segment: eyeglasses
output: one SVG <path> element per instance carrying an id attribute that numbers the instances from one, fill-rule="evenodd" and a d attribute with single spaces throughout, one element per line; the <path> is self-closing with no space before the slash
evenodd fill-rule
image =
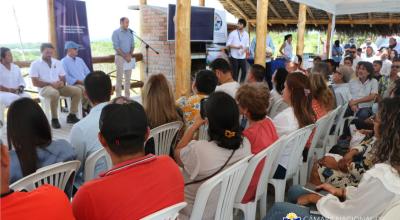
<path id="1" fill-rule="evenodd" d="M 400 65 L 392 65 L 391 68 L 395 68 L 399 69 L 400 67 Z"/>

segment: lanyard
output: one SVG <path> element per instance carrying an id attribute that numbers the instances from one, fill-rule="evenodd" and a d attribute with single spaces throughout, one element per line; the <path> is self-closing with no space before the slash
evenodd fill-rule
<path id="1" fill-rule="evenodd" d="M 240 32 L 238 29 L 237 31 L 240 43 L 242 42 L 242 36 L 241 37 Z M 243 35 L 245 33 L 241 34 Z"/>

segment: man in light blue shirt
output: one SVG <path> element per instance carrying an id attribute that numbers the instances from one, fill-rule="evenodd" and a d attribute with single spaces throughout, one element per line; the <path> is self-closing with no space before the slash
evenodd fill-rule
<path id="1" fill-rule="evenodd" d="M 89 107 L 90 103 L 84 95 L 85 88 L 84 87 L 83 82 L 86 76 L 91 72 L 83 60 L 78 55 L 78 50 L 83 47 L 73 41 L 67 41 L 65 44 L 65 49 L 67 50 L 67 54 L 61 61 L 66 74 L 66 81 L 68 85 L 78 87 L 82 92 L 82 105 L 85 110 Z"/>
<path id="2" fill-rule="evenodd" d="M 130 82 L 132 70 L 130 69 L 128 70 L 124 68 L 124 63 L 130 63 L 132 59 L 132 54 L 134 50 L 134 40 L 133 31 L 129 27 L 129 19 L 125 17 L 120 19 L 120 28 L 119 28 L 113 32 L 112 37 L 113 47 L 116 53 L 115 57 L 115 61 L 117 72 L 117 77 L 116 84 L 115 88 L 117 97 L 121 96 L 121 90 L 123 78 L 124 75 L 124 89 L 126 97 L 130 97 Z"/>
<path id="3" fill-rule="evenodd" d="M 104 106 L 106 106 L 110 100 L 112 92 L 111 78 L 102 71 L 96 71 L 89 74 L 84 80 L 85 92 L 90 101 L 92 108 L 89 114 L 72 127 L 69 139 L 71 144 L 75 148 L 77 155 L 77 160 L 81 161 L 81 167 L 77 175 L 75 183 L 76 186 L 80 186 L 83 182 L 84 178 L 83 173 L 85 166 L 85 162 L 88 156 L 102 147 L 98 139 L 99 127 L 99 120 L 101 112 Z M 107 169 L 105 160 L 96 164 L 95 173 L 98 173 Z"/>

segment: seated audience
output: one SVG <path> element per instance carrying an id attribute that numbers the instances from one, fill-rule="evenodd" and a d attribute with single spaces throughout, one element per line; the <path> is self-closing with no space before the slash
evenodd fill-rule
<path id="1" fill-rule="evenodd" d="M 331 79 L 331 75 L 332 73 L 330 72 L 328 64 L 324 62 L 320 62 L 320 63 L 315 64 L 311 70 L 311 73 L 319 74 L 323 76 L 324 76 L 325 80 L 330 81 Z"/>
<path id="2" fill-rule="evenodd" d="M 39 88 L 39 95 L 47 99 L 50 99 L 51 111 L 51 118 L 52 116 L 51 124 L 53 128 L 57 129 L 61 128 L 58 118 L 58 109 L 59 97 L 62 96 L 71 97 L 71 101 L 70 112 L 67 118 L 67 123 L 71 123 L 73 124 L 79 121 L 76 115 L 78 111 L 78 105 L 80 101 L 82 96 L 82 92 L 78 87 L 67 85 L 65 85 L 65 72 L 60 61 L 56 59 L 52 58 L 54 52 L 54 48 L 51 44 L 47 43 L 43 43 L 40 48 L 41 54 L 41 58 L 31 63 L 29 72 L 34 86 Z"/>
<path id="3" fill-rule="evenodd" d="M 360 61 L 357 73 L 357 78 L 351 80 L 349 84 L 350 86 L 350 92 L 353 99 L 349 102 L 349 106 L 354 113 L 356 113 L 358 120 L 363 121 L 372 115 L 372 106 L 378 94 L 378 82 L 373 77 L 373 68 L 372 63 Z"/>
<path id="4" fill-rule="evenodd" d="M 283 99 L 289 106 L 275 117 L 273 121 L 279 136 L 287 135 L 298 129 L 309 125 L 315 123 L 315 114 L 312 108 L 312 99 L 310 82 L 308 77 L 301 73 L 296 72 L 290 74 L 287 76 L 283 92 Z M 278 160 L 279 165 L 275 173 L 273 178 L 278 179 L 283 179 L 285 178 L 287 166 L 289 161 L 288 157 L 292 147 L 296 146 L 291 146 L 283 150 L 281 156 Z"/>
<path id="5" fill-rule="evenodd" d="M 381 51 L 382 68 L 381 73 L 382 75 L 386 75 L 386 76 L 390 75 L 391 68 L 392 62 L 389 58 L 389 50 L 386 48 L 382 48 Z"/>
<path id="6" fill-rule="evenodd" d="M 397 51 L 393 49 L 391 49 L 389 55 L 389 60 L 393 62 L 393 60 L 400 58 L 399 57 L 399 55 Z"/>
<path id="7" fill-rule="evenodd" d="M 328 66 L 329 74 L 330 76 L 334 73 L 337 66 L 336 67 L 336 62 L 332 59 L 328 59 L 326 60 L 325 61 L 325 62 Z"/>
<path id="8" fill-rule="evenodd" d="M 350 91 L 349 82 L 353 76 L 354 72 L 352 68 L 348 66 L 343 65 L 336 69 L 336 70 L 332 76 L 333 85 L 332 86 L 334 93 L 335 93 L 336 103 L 337 106 L 342 106 L 346 104 L 352 99 Z"/>
<path id="9" fill-rule="evenodd" d="M 7 147 L 1 144 L 0 148 L 1 172 L 0 170 L 1 181 L 1 197 L 0 201 L 1 205 L 0 218 L 6 220 L 30 219 L 53 220 L 55 219 L 60 220 L 73 220 L 75 219 L 68 199 L 64 192 L 57 187 L 46 185 L 41 186 L 36 189 L 29 192 L 19 191 L 14 191 L 9 188 L 9 183 L 11 160 Z"/>
<path id="10" fill-rule="evenodd" d="M 13 102 L 18 99 L 22 97 L 30 97 L 30 95 L 24 92 L 25 82 L 21 74 L 21 71 L 19 67 L 13 63 L 13 57 L 11 52 L 9 48 L 1 47 L 0 50 L 0 104 L 8 106 Z"/>
<path id="11" fill-rule="evenodd" d="M 261 65 L 257 64 L 253 64 L 250 68 L 247 75 L 247 82 L 250 83 L 260 82 L 264 82 L 265 72 L 266 71 L 264 67 Z"/>
<path id="12" fill-rule="evenodd" d="M 349 57 L 345 57 L 343 63 L 344 66 L 348 66 L 352 68 L 353 66 L 353 58 L 348 56 Z M 354 69 L 353 70 L 354 72 Z"/>
<path id="13" fill-rule="evenodd" d="M 356 69 L 356 65 L 357 67 L 358 62 L 362 61 L 362 60 L 358 54 L 358 53 L 357 49 L 355 45 L 353 45 L 348 49 L 349 57 L 353 58 L 352 59 L 352 67 L 355 71 Z M 344 64 L 344 60 L 343 59 L 343 63 L 340 64 Z M 361 51 L 362 53 L 362 48 Z"/>
<path id="14" fill-rule="evenodd" d="M 66 81 L 68 85 L 75 86 L 82 90 L 82 104 L 83 108 L 87 111 L 90 106 L 89 100 L 84 96 L 84 80 L 86 76 L 91 72 L 83 60 L 78 55 L 78 50 L 83 47 L 73 41 L 67 41 L 65 44 L 65 50 L 67 50 L 66 56 L 61 60 L 66 76 Z"/>
<path id="15" fill-rule="evenodd" d="M 270 100 L 268 110 L 268 117 L 273 118 L 278 114 L 288 107 L 287 103 L 282 99 L 282 95 L 287 75 L 289 74 L 285 68 L 280 68 L 274 73 L 272 81 L 274 86 L 273 87 L 270 94 Z"/>
<path id="16" fill-rule="evenodd" d="M 322 62 L 322 58 L 319 56 L 315 56 L 313 59 L 313 65 L 315 65 L 317 63 Z"/>
<path id="17" fill-rule="evenodd" d="M 312 101 L 312 109 L 314 110 L 316 117 L 316 121 L 325 115 L 334 108 L 335 104 L 335 98 L 333 93 L 329 87 L 327 86 L 327 82 L 322 74 L 320 74 L 316 72 L 312 72 L 309 76 L 311 88 L 311 94 L 313 98 Z"/>
<path id="18" fill-rule="evenodd" d="M 266 84 L 260 83 L 255 84 L 246 84 L 240 87 L 236 95 L 236 100 L 237 100 L 240 112 L 248 121 L 249 125 L 243 132 L 243 136 L 249 140 L 251 145 L 251 153 L 256 154 L 268 147 L 278 139 L 278 136 L 274 125 L 271 119 L 266 116 L 269 103 L 269 92 Z M 258 164 L 247 191 L 241 203 L 246 203 L 254 200 L 260 176 L 265 163 L 264 159 Z"/>
<path id="19" fill-rule="evenodd" d="M 376 57 L 375 58 L 375 53 L 373 47 L 371 46 L 367 46 L 365 54 L 363 54 L 362 59 L 363 61 L 373 63 L 373 61 L 374 61 Z"/>
<path id="20" fill-rule="evenodd" d="M 120 97 L 115 100 L 110 104 L 104 107 L 101 113 L 99 124 L 100 129 L 99 136 L 100 142 L 110 156 L 114 167 L 101 175 L 96 179 L 88 182 L 81 186 L 75 196 L 72 203 L 74 214 L 77 220 L 90 219 L 90 220 L 115 219 L 125 220 L 132 219 L 140 219 L 159 210 L 184 201 L 184 184 L 182 175 L 178 167 L 170 157 L 164 156 L 145 155 L 144 148 L 144 143 L 149 134 L 147 118 L 143 108 L 139 103 Z"/>
<path id="21" fill-rule="evenodd" d="M 192 90 L 194 94 L 189 97 L 184 96 L 180 98 L 176 101 L 177 106 L 182 110 L 186 128 L 190 127 L 194 123 L 195 117 L 199 114 L 200 110 L 200 103 L 202 99 L 206 98 L 213 92 L 214 92 L 218 82 L 218 80 L 213 72 L 209 70 L 202 70 L 196 73 L 195 79 L 192 85 Z"/>
<path id="22" fill-rule="evenodd" d="M 188 204 L 181 212 L 180 219 L 189 219 L 192 211 L 197 191 L 201 184 L 205 181 L 216 175 L 228 166 L 251 154 L 250 145 L 248 140 L 242 138 L 239 121 L 239 110 L 235 100 L 230 96 L 223 92 L 214 92 L 209 97 L 205 109 L 208 125 L 208 129 L 209 141 L 203 140 L 193 140 L 195 132 L 207 121 L 198 116 L 192 127 L 188 129 L 175 149 L 175 158 L 178 164 L 183 167 L 183 172 L 185 180 L 185 200 Z M 213 193 L 209 199 L 203 214 L 202 219 L 214 219 L 216 208 L 218 193 Z"/>
<path id="23" fill-rule="evenodd" d="M 7 121 L 7 137 L 9 146 L 12 150 L 10 152 L 11 165 L 10 182 L 12 183 L 24 177 L 33 173 L 38 169 L 55 163 L 68 161 L 76 159 L 76 154 L 72 146 L 66 140 L 52 140 L 51 130 L 47 119 L 41 107 L 34 100 L 27 98 L 21 98 L 12 103 L 8 110 Z"/>
<path id="24" fill-rule="evenodd" d="M 376 118 L 374 121 L 374 128 L 377 139 L 373 147 L 373 151 L 371 165 L 372 168 L 364 173 L 358 187 L 350 186 L 343 188 L 336 188 L 328 184 L 323 184 L 317 187 L 317 190 L 324 190 L 330 194 L 323 196 L 313 193 L 309 194 L 307 190 L 297 194 L 303 194 L 297 200 L 297 205 L 289 203 L 276 203 L 270 210 L 264 219 L 269 220 L 280 219 L 285 216 L 290 212 L 295 212 L 299 218 L 322 217 L 310 214 L 310 208 L 304 206 L 306 205 L 316 204 L 317 210 L 323 217 L 331 219 L 348 219 L 355 216 L 359 218 L 379 218 L 387 210 L 400 202 L 400 160 L 398 156 L 400 153 L 400 145 L 398 135 L 400 131 L 400 114 L 398 114 L 400 107 L 400 98 L 389 98 L 382 101 Z"/>
<path id="25" fill-rule="evenodd" d="M 232 70 L 230 64 L 225 60 L 221 58 L 219 58 L 215 60 L 210 64 L 210 67 L 215 74 L 218 79 L 219 84 L 216 88 L 215 91 L 222 91 L 228 94 L 233 98 L 235 97 L 236 93 L 236 92 L 240 86 L 240 84 L 233 79 L 232 74 Z"/>
<path id="26" fill-rule="evenodd" d="M 394 82 L 399 79 L 400 79 L 400 77 L 398 74 L 400 71 L 400 59 L 394 59 L 391 66 L 391 71 L 389 76 L 383 76 L 379 81 L 379 90 L 378 88 L 379 94 L 379 98 L 385 98 L 390 96 L 390 92 L 393 88 L 394 86 Z"/>
<path id="27" fill-rule="evenodd" d="M 394 87 L 392 91 L 389 93 L 391 94 L 390 97 L 400 97 L 400 79 L 396 80 L 394 83 Z"/>
<path id="28" fill-rule="evenodd" d="M 379 83 L 379 81 L 383 74 L 381 74 L 382 68 L 383 63 L 382 62 L 381 60 L 374 60 L 373 63 L 374 74 L 373 76 Z"/>
<path id="29" fill-rule="evenodd" d="M 98 139 L 99 125 L 99 120 L 102 109 L 107 105 L 111 98 L 112 90 L 111 78 L 102 71 L 96 71 L 89 74 L 84 80 L 85 94 L 90 101 L 92 108 L 87 116 L 73 126 L 70 133 L 69 139 L 71 144 L 77 153 L 77 160 L 81 161 L 81 166 L 80 170 L 76 176 L 75 185 L 80 186 L 83 182 L 83 171 L 85 166 L 85 162 L 88 156 L 102 147 Z"/>

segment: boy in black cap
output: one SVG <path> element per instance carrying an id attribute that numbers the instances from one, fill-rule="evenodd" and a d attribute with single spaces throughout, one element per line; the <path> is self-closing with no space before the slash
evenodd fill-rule
<path id="1" fill-rule="evenodd" d="M 130 100 L 123 97 L 119 97 L 110 104 L 103 108 L 100 118 L 99 124 L 100 126 L 99 139 L 101 143 L 110 156 L 114 166 L 112 169 L 100 175 L 98 179 L 85 183 L 78 191 L 73 201 L 73 208 L 74 214 L 77 220 L 84 219 L 89 219 L 93 220 L 102 219 L 140 219 L 150 214 L 167 207 L 184 201 L 184 184 L 183 177 L 178 167 L 174 161 L 167 156 L 163 156 L 145 155 L 144 148 L 144 144 L 149 134 L 149 130 L 146 115 L 143 108 L 139 103 Z"/>

